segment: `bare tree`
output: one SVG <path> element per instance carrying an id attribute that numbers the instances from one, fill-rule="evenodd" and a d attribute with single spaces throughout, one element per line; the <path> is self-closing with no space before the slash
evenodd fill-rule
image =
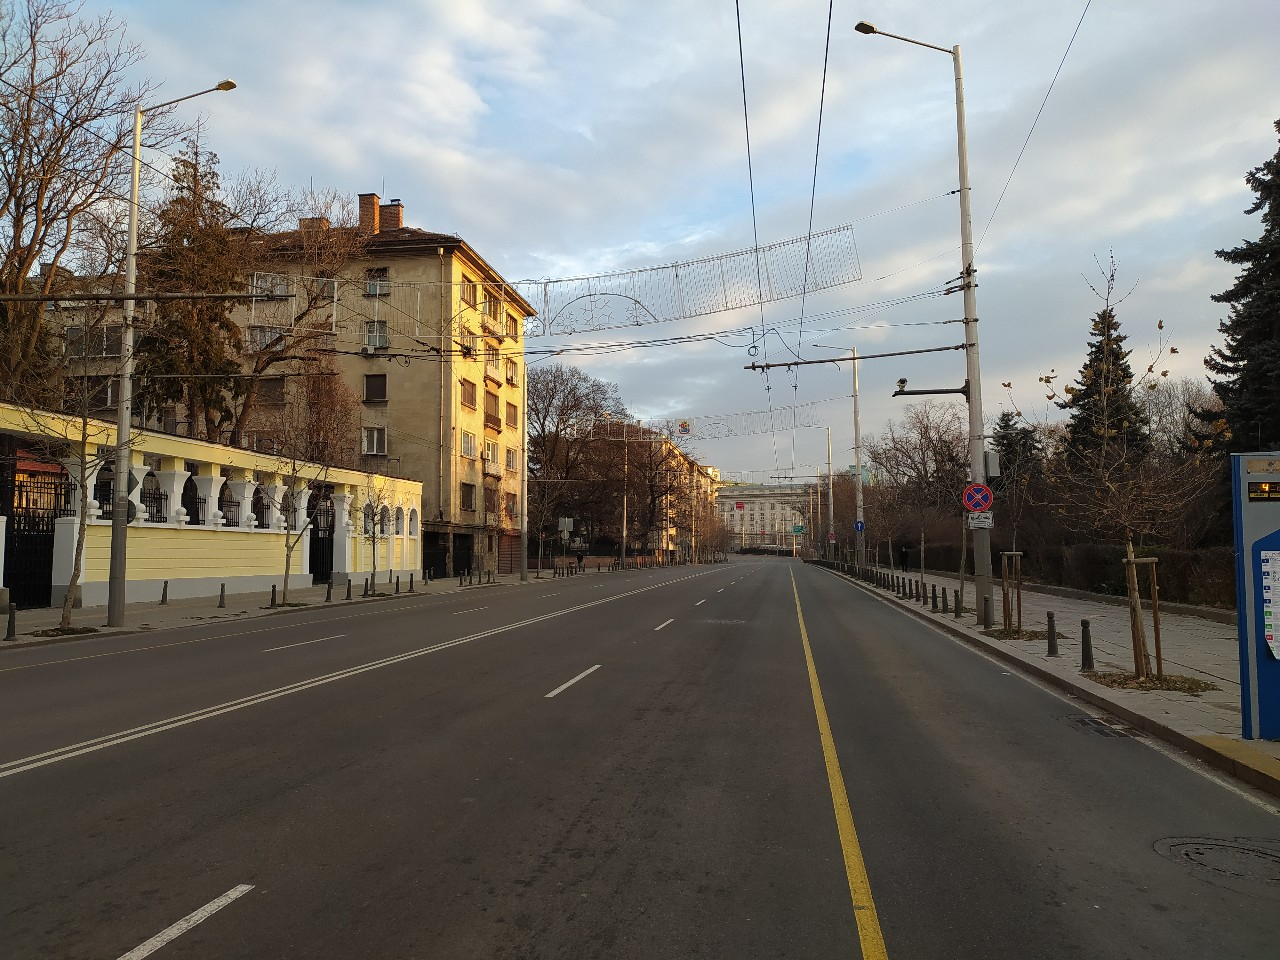
<path id="1" fill-rule="evenodd" d="M 287 603 L 294 552 L 317 520 L 317 513 L 327 501 L 326 493 L 332 469 L 352 463 L 358 420 L 358 400 L 333 369 L 323 369 L 293 382 L 282 408 L 275 412 L 270 439 L 278 459 L 277 472 L 283 479 L 282 489 L 272 497 L 275 507 L 284 514 L 285 560 L 281 603 Z M 305 489 L 310 491 L 304 521 L 297 523 L 295 500 Z"/>
<path id="2" fill-rule="evenodd" d="M 141 48 L 125 41 L 123 23 L 109 15 L 82 19 L 81 4 L 59 0 L 0 0 L 0 220 L 0 294 L 51 294 L 60 265 L 104 207 L 119 205 L 129 192 L 132 121 L 135 107 L 152 93 L 149 83 L 130 85 L 126 79 L 142 59 Z M 56 398 L 56 379 L 49 376 L 57 355 L 40 303 L 0 301 L 0 395 L 9 400 L 52 403 Z M 164 110 L 149 114 L 149 145 L 162 146 L 173 142 L 177 130 Z"/>

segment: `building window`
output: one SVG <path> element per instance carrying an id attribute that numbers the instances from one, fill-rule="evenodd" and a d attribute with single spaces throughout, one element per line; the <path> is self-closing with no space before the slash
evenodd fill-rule
<path id="1" fill-rule="evenodd" d="M 509 447 L 506 450 L 506 470 L 511 471 L 518 471 L 518 452 L 515 448 Z"/>
<path id="2" fill-rule="evenodd" d="M 117 357 L 121 355 L 122 345 L 122 325 L 116 324 L 102 327 L 88 329 L 78 326 L 67 327 L 65 335 L 67 355 L 73 357 Z"/>
<path id="3" fill-rule="evenodd" d="M 518 427 L 518 409 L 514 403 L 506 403 L 506 426 L 513 428 Z"/>
<path id="4" fill-rule="evenodd" d="M 461 404 L 471 409 L 476 409 L 477 399 L 477 385 L 473 382 L 465 379 L 461 381 Z"/>
<path id="5" fill-rule="evenodd" d="M 390 294 L 389 267 L 377 267 L 366 270 L 366 296 L 386 296 Z"/>
<path id="6" fill-rule="evenodd" d="M 258 387 L 258 401 L 265 406 L 283 406 L 285 402 L 285 377 L 268 377 L 260 380 Z"/>
<path id="7" fill-rule="evenodd" d="M 476 508 L 476 488 L 474 484 L 462 483 L 460 486 L 460 506 L 461 510 L 469 512 L 474 512 Z"/>
<path id="8" fill-rule="evenodd" d="M 476 435 L 472 433 L 464 431 L 462 434 L 461 452 L 462 456 L 474 459 L 476 456 Z"/>
<path id="9" fill-rule="evenodd" d="M 462 333 L 458 334 L 458 346 L 461 350 L 463 357 L 469 357 L 474 361 L 476 356 L 476 335 L 463 326 Z"/>
<path id="10" fill-rule="evenodd" d="M 512 520 L 518 519 L 518 506 L 517 495 L 513 493 L 509 493 L 505 495 L 505 510 L 508 518 Z"/>
<path id="11" fill-rule="evenodd" d="M 476 287 L 473 281 L 465 276 L 459 287 L 459 295 L 462 302 L 474 308 L 476 304 Z"/>
<path id="12" fill-rule="evenodd" d="M 486 391 L 486 398 L 484 424 L 487 429 L 502 430 L 502 421 L 500 415 L 500 400 L 498 395 Z"/>
<path id="13" fill-rule="evenodd" d="M 508 338 L 517 340 L 520 332 L 520 323 L 515 317 L 508 317 L 506 324 L 506 334 Z"/>
<path id="14" fill-rule="evenodd" d="M 389 333 L 387 320 L 368 320 L 365 324 L 365 346 L 371 348 L 387 348 L 389 344 Z"/>
<path id="15" fill-rule="evenodd" d="M 518 385 L 518 367 L 516 361 L 509 359 L 505 361 L 505 379 L 508 385 Z"/>
<path id="16" fill-rule="evenodd" d="M 498 454 L 499 450 L 498 445 L 495 441 L 486 439 L 484 444 L 485 458 L 488 462 L 496 464 L 498 461 Z"/>
<path id="17" fill-rule="evenodd" d="M 484 490 L 485 505 L 485 509 L 488 514 L 497 514 L 498 502 L 497 498 L 498 492 L 496 488 L 489 487 Z"/>
<path id="18" fill-rule="evenodd" d="M 365 426 L 362 431 L 362 452 L 366 455 L 385 455 L 387 451 L 386 430 L 385 426 Z"/>
<path id="19" fill-rule="evenodd" d="M 364 399 L 365 403 L 386 402 L 387 398 L 387 374 L 365 374 L 364 379 Z"/>

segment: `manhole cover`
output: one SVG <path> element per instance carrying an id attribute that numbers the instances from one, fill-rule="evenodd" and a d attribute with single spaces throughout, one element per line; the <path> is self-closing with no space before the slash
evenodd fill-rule
<path id="1" fill-rule="evenodd" d="M 1256 893 L 1267 891 L 1280 899 L 1280 841 L 1239 838 L 1228 840 L 1209 838 L 1168 838 L 1156 842 L 1153 847 L 1159 854 L 1176 863 L 1191 866 L 1193 874 L 1202 879 L 1245 892 Z"/>
<path id="2" fill-rule="evenodd" d="M 1089 730 L 1101 736 L 1115 738 L 1132 738 L 1136 732 L 1119 721 L 1112 718 L 1095 717 L 1087 715 L 1068 715 L 1062 718 L 1084 729 Z"/>

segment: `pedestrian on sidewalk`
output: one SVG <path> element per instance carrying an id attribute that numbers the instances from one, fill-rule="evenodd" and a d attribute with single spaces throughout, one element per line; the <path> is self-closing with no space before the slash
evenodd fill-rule
<path id="1" fill-rule="evenodd" d="M 585 568 L 584 557 L 583 551 L 579 550 L 576 552 L 577 572 L 584 572 Z"/>

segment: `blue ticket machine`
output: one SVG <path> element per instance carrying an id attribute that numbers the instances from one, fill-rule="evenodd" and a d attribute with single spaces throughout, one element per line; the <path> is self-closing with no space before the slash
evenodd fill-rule
<path id="1" fill-rule="evenodd" d="M 1246 739 L 1280 739 L 1280 452 L 1232 454 L 1232 473 L 1236 568 L 1237 612 L 1241 681 L 1242 736 Z"/>

